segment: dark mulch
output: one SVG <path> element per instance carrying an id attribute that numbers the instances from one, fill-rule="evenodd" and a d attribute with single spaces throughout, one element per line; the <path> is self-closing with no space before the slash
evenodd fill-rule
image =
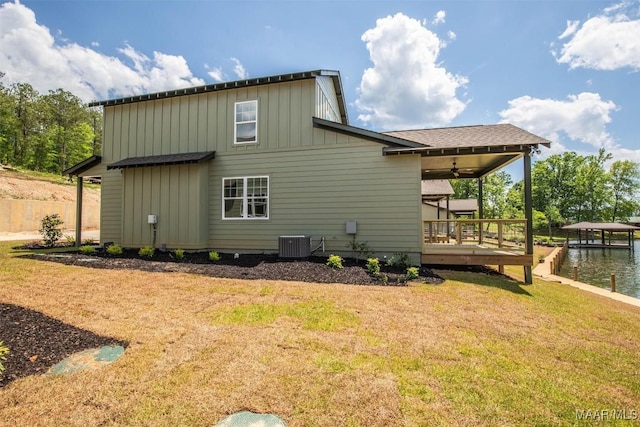
<path id="1" fill-rule="evenodd" d="M 93 348 L 97 348 L 107 345 L 119 345 L 126 347 L 128 343 L 109 337 L 100 336 L 88 331 L 67 324 L 36 311 L 15 305 L 0 303 L 0 339 L 10 350 L 3 363 L 5 370 L 0 376 L 0 387 L 25 376 L 44 373 L 52 366 L 74 353 Z"/>
<path id="2" fill-rule="evenodd" d="M 97 248 L 95 253 L 91 255 L 76 253 L 52 254 L 29 254 L 22 257 L 85 267 L 105 269 L 131 269 L 154 272 L 186 272 L 213 277 L 243 279 L 284 280 L 321 283 L 338 283 L 362 285 L 406 285 L 406 269 L 381 264 L 381 278 L 376 278 L 367 272 L 364 261 L 347 258 L 343 263 L 344 269 L 334 269 L 326 265 L 327 257 L 314 256 L 303 259 L 283 259 L 274 254 L 238 254 L 222 253 L 220 261 L 210 262 L 208 252 L 197 252 L 185 253 L 184 259 L 178 260 L 173 252 L 156 251 L 152 258 L 139 257 L 137 250 L 125 250 L 121 256 L 108 256 L 102 248 Z M 444 280 L 426 267 L 420 267 L 418 280 L 428 283 L 440 283 Z"/>

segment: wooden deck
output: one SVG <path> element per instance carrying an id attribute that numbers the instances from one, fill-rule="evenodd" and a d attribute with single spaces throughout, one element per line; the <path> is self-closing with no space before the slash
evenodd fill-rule
<path id="1" fill-rule="evenodd" d="M 423 223 L 424 236 L 421 260 L 423 264 L 440 265 L 495 265 L 502 266 L 506 265 L 533 266 L 533 254 L 526 254 L 526 220 L 430 220 Z"/>
<path id="2" fill-rule="evenodd" d="M 504 249 L 483 247 L 479 245 L 474 246 L 468 245 L 459 245 L 455 244 L 443 245 L 433 244 L 435 245 L 427 245 L 423 249 L 421 260 L 423 264 L 452 265 L 508 265 L 533 266 L 533 255 L 527 255 L 523 253 Z"/>

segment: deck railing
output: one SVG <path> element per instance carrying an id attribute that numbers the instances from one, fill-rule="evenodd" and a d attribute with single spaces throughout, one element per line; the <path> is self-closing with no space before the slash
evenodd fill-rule
<path id="1" fill-rule="evenodd" d="M 424 247 L 435 245 L 472 245 L 490 248 L 500 248 L 518 253 L 525 254 L 527 230 L 526 219 L 463 219 L 451 220 L 427 220 L 423 221 L 424 240 L 423 238 Z"/>

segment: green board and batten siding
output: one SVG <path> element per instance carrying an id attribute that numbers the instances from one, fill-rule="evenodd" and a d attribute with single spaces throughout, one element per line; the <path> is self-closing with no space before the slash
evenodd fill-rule
<path id="1" fill-rule="evenodd" d="M 327 250 L 349 252 L 346 247 L 350 237 L 345 232 L 345 220 L 358 220 L 358 239 L 385 253 L 399 251 L 419 253 L 421 248 L 420 160 L 418 156 L 382 156 L 382 144 L 313 127 L 312 116 L 319 116 L 320 103 L 318 93 L 328 91 L 327 102 L 336 104 L 330 81 L 309 79 L 110 106 L 105 107 L 103 163 L 107 165 L 129 157 L 209 151 L 216 151 L 215 159 L 200 164 L 148 167 L 106 171 L 103 175 L 103 199 L 101 217 L 101 239 L 135 247 L 151 243 L 152 229 L 147 222 L 147 214 L 158 214 L 156 245 L 164 243 L 171 248 L 253 251 L 277 251 L 277 236 L 290 234 L 307 234 L 317 238 L 325 236 Z M 222 177 L 268 175 L 270 180 L 269 220 L 222 220 Z M 258 99 L 258 144 L 233 145 L 234 102 Z"/>

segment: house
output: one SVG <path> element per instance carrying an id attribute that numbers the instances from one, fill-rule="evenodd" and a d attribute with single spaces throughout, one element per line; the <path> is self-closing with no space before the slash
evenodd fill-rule
<path id="1" fill-rule="evenodd" d="M 512 125 L 479 126 L 460 131 L 412 131 L 381 133 L 350 126 L 340 76 L 336 71 L 319 70 L 236 81 L 90 103 L 104 108 L 103 153 L 65 171 L 70 175 L 102 177 L 101 243 L 116 242 L 127 248 L 153 245 L 158 247 L 241 252 L 279 252 L 279 236 L 305 235 L 312 238 L 313 246 L 323 241 L 326 253 L 349 255 L 352 242 L 366 243 L 381 256 L 404 252 L 420 263 L 423 246 L 422 179 L 453 179 L 457 173 L 456 164 L 471 178 L 479 178 L 549 142 Z"/>

